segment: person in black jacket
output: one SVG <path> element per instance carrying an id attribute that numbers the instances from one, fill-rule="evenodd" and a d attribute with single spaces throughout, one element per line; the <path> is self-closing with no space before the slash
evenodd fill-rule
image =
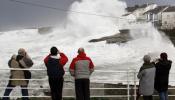
<path id="1" fill-rule="evenodd" d="M 65 54 L 59 52 L 59 51 L 56 47 L 52 47 L 50 50 L 50 54 L 44 59 L 44 62 L 47 68 L 47 72 L 49 79 L 49 83 L 51 91 L 52 100 L 62 100 L 62 96 L 63 82 L 64 81 L 63 76 L 65 72 L 63 67 L 65 67 L 63 66 L 67 63 L 68 59 Z"/>
<path id="2" fill-rule="evenodd" d="M 156 69 L 155 84 L 155 88 L 158 92 L 159 94 L 160 100 L 168 100 L 168 91 L 167 93 L 168 89 L 169 77 L 169 72 L 171 68 L 172 61 L 168 60 L 167 52 L 166 54 L 165 52 L 160 54 L 160 58 L 156 64 L 155 65 Z"/>

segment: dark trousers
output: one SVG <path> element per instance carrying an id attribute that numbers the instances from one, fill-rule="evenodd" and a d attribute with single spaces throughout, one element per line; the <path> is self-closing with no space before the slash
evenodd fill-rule
<path id="1" fill-rule="evenodd" d="M 160 100 L 168 100 L 168 92 L 166 91 L 161 91 L 163 92 L 159 92 L 159 94 Z"/>
<path id="2" fill-rule="evenodd" d="M 90 81 L 89 79 L 76 79 L 75 82 L 75 86 L 76 96 L 76 100 L 90 100 L 90 91 L 89 87 Z"/>
<path id="3" fill-rule="evenodd" d="M 153 100 L 152 95 L 148 96 L 143 96 L 143 99 L 146 100 Z"/>
<path id="4" fill-rule="evenodd" d="M 4 93 L 4 96 L 9 96 L 11 92 L 15 86 L 11 85 L 10 82 L 9 82 L 6 89 Z M 23 96 L 28 96 L 28 92 L 27 85 L 26 86 L 22 86 L 20 87 L 25 89 L 21 89 L 22 95 Z M 9 97 L 3 97 L 2 100 L 10 100 Z M 22 100 L 29 100 L 29 98 L 27 97 L 22 97 Z"/>
<path id="5" fill-rule="evenodd" d="M 51 91 L 51 94 L 52 100 L 62 100 L 62 95 L 63 85 L 63 81 L 64 81 L 63 77 L 56 77 L 52 78 L 54 77 L 49 77 L 49 83 Z"/>

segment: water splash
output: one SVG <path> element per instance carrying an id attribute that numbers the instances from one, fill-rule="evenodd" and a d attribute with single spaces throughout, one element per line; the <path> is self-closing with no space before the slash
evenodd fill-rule
<path id="1" fill-rule="evenodd" d="M 167 39 L 162 36 L 159 31 L 156 30 L 150 23 L 134 24 L 129 24 L 125 28 L 130 28 L 130 33 L 133 38 L 133 40 L 123 44 L 117 45 L 119 44 L 106 44 L 102 42 L 91 44 L 93 43 L 88 43 L 89 40 L 98 37 L 112 35 L 118 33 L 120 24 L 124 25 L 120 19 L 121 15 L 125 13 L 126 4 L 124 2 L 116 0 L 108 1 L 110 0 L 83 0 L 80 2 L 76 2 L 71 5 L 70 10 L 75 11 L 104 15 L 114 16 L 115 18 L 104 17 L 84 14 L 69 13 L 67 17 L 67 23 L 66 27 L 59 27 L 55 29 L 55 31 L 49 34 L 42 35 L 38 34 L 37 30 L 33 29 L 14 31 L 10 32 L 6 32 L 0 36 L 0 43 L 1 41 L 0 48 L 1 46 L 0 55 L 1 57 L 0 62 L 4 62 L 0 66 L 0 68 L 7 68 L 7 62 L 13 53 L 17 53 L 18 48 L 25 47 L 29 53 L 34 60 L 35 64 L 33 68 L 37 67 L 43 68 L 43 59 L 49 52 L 50 47 L 54 45 L 58 47 L 62 51 L 66 53 L 69 58 L 69 62 L 66 66 L 66 70 L 68 70 L 69 64 L 73 57 L 75 57 L 77 53 L 77 49 L 80 47 L 84 47 L 87 55 L 91 57 L 95 64 L 97 69 L 102 70 L 116 70 L 123 69 L 134 68 L 138 69 L 142 62 L 142 56 L 149 53 L 152 57 L 157 58 L 159 54 L 163 51 L 167 52 L 170 58 L 174 61 L 175 49 L 171 42 Z M 104 74 L 104 78 L 108 74 Z M 97 79 L 100 76 L 96 76 Z M 116 76 L 113 78 L 116 79 Z"/>

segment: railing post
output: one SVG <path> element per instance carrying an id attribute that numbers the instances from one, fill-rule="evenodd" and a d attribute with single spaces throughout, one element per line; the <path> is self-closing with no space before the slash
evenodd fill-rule
<path id="1" fill-rule="evenodd" d="M 136 69 L 134 69 L 134 100 L 136 100 L 137 93 L 135 92 L 137 92 L 136 81 L 137 77 L 136 76 Z"/>
<path id="2" fill-rule="evenodd" d="M 129 78 L 129 68 L 127 71 L 127 100 L 130 100 L 130 91 Z"/>

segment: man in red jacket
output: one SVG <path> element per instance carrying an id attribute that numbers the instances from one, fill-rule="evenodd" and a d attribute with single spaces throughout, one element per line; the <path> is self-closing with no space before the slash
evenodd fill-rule
<path id="1" fill-rule="evenodd" d="M 60 53 L 58 49 L 56 47 L 52 47 L 50 50 L 50 54 L 44 59 L 44 62 L 47 68 L 47 72 L 49 80 L 49 83 L 51 91 L 52 100 L 62 100 L 62 96 L 63 82 L 64 81 L 63 76 L 65 72 L 63 67 L 65 67 L 63 66 L 67 63 L 68 59 L 64 53 Z"/>
<path id="2" fill-rule="evenodd" d="M 70 66 L 69 70 L 72 77 L 73 76 L 75 79 L 75 86 L 76 96 L 76 100 L 90 100 L 90 91 L 89 86 L 90 82 L 89 78 L 91 74 L 94 70 L 94 65 L 90 58 L 86 56 L 84 49 L 85 48 L 80 48 L 78 49 L 78 53 L 77 57 L 74 58 L 71 63 Z"/>

